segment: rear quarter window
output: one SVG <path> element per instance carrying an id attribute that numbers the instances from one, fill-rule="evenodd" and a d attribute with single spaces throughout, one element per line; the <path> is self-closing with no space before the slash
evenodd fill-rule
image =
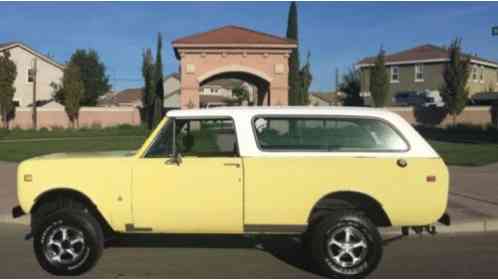
<path id="1" fill-rule="evenodd" d="M 329 117 L 288 117 L 258 116 L 253 119 L 253 126 L 257 143 L 259 148 L 264 151 L 316 151 L 339 152 L 396 152 L 407 151 L 409 147 L 406 141 L 396 129 L 390 124 L 383 120 L 373 118 Z"/>

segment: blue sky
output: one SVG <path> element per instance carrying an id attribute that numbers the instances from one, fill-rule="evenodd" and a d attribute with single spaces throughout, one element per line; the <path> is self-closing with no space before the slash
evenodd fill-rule
<path id="1" fill-rule="evenodd" d="M 59 62 L 66 62 L 75 48 L 95 48 L 106 65 L 114 90 L 142 86 L 140 70 L 142 50 L 147 47 L 155 48 L 157 32 L 162 32 L 164 40 L 164 50 L 163 57 L 165 74 L 178 70 L 178 64 L 171 47 L 171 41 L 177 38 L 225 25 L 238 25 L 281 36 L 285 35 L 289 2 L 185 2 L 163 3 L 154 2 L 134 3 L 59 3 L 35 3 L 25 2 L 7 3 L 1 2 L 0 7 L 0 42 L 21 41 L 44 53 L 49 53 Z M 498 3 L 482 3 L 478 2 L 460 3 L 443 2 L 391 3 L 298 2 L 298 6 L 301 61 L 310 50 L 313 77 L 312 90 L 330 90 L 334 85 L 334 70 L 337 66 L 342 72 L 360 59 L 377 53 L 381 45 L 389 52 L 397 51 L 425 43 L 448 44 L 456 36 L 462 37 L 464 49 L 488 59 L 498 60 L 498 37 L 491 37 L 491 27 L 498 24 Z"/>

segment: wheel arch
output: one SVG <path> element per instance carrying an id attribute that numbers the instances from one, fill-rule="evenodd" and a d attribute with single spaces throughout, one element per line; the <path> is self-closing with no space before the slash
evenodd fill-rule
<path id="1" fill-rule="evenodd" d="M 109 222 L 101 212 L 91 198 L 79 191 L 68 187 L 60 187 L 56 188 L 53 188 L 40 194 L 34 199 L 34 203 L 29 212 L 31 214 L 35 213 L 40 206 L 47 202 L 56 200 L 61 199 L 70 199 L 75 200 L 86 205 L 100 224 L 105 233 L 114 231 L 113 230 Z"/>
<path id="2" fill-rule="evenodd" d="M 390 226 L 391 224 L 389 217 L 380 202 L 371 196 L 365 193 L 352 191 L 340 191 L 334 192 L 325 195 L 316 202 L 311 211 L 308 218 L 308 225 L 316 222 L 332 211 L 344 209 L 358 209 L 364 212 L 366 216 L 370 218 L 375 225 L 381 227 Z"/>

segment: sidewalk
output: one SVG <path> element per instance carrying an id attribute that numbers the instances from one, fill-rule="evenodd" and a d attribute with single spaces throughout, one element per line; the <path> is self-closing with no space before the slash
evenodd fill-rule
<path id="1" fill-rule="evenodd" d="M 450 167 L 451 183 L 449 200 L 447 212 L 451 215 L 451 226 L 438 226 L 437 231 L 442 233 L 445 232 L 471 232 L 498 231 L 498 163 L 481 167 Z M 11 214 L 11 208 L 17 204 L 16 181 L 16 173 L 17 163 L 0 162 L 0 222 L 5 223 L 29 223 L 28 217 L 17 219 L 12 219 Z M 389 232 L 396 231 L 393 228 Z"/>

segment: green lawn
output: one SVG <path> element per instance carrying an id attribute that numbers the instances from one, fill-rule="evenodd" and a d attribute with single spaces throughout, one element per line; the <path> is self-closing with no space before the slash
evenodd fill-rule
<path id="1" fill-rule="evenodd" d="M 0 161 L 13 161 L 17 162 L 39 155 L 62 152 L 87 152 L 100 151 L 123 150 L 135 150 L 139 148 L 145 139 L 144 136 L 104 136 L 102 137 L 74 138 L 35 140 L 23 139 L 17 142 L 4 142 L 0 141 Z M 447 164 L 452 165 L 475 166 L 498 162 L 498 144 L 470 144 L 430 141 L 430 143 L 444 159 Z"/>
<path id="2" fill-rule="evenodd" d="M 433 147 L 443 158 L 448 165 L 477 166 L 498 162 L 498 144 L 483 143 L 483 144 L 454 143 L 448 142 L 430 141 L 430 143 Z"/>
<path id="3" fill-rule="evenodd" d="M 139 148 L 144 141 L 145 137 L 141 136 L 119 136 L 115 137 L 111 136 L 110 137 L 76 138 L 41 140 L 24 140 L 16 142 L 0 142 L 0 161 L 13 161 L 18 162 L 35 156 L 53 153 L 66 152 L 86 152 L 101 151 L 124 150 L 135 150 Z"/>

